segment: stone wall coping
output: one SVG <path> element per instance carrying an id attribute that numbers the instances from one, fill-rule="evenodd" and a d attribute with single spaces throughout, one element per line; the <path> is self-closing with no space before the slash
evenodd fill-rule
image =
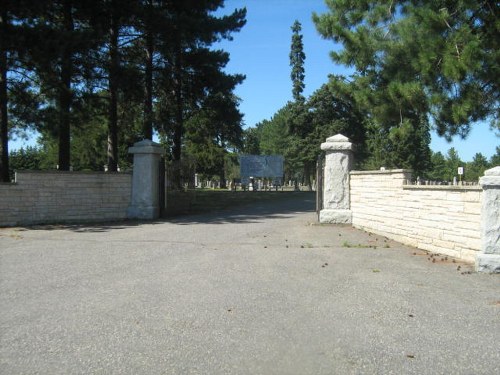
<path id="1" fill-rule="evenodd" d="M 350 174 L 353 175 L 364 175 L 391 174 L 411 173 L 412 173 L 412 170 L 406 169 L 393 169 L 391 170 L 382 170 L 362 171 L 351 171 Z"/>
<path id="2" fill-rule="evenodd" d="M 483 190 L 480 186 L 476 185 L 468 185 L 470 186 L 462 185 L 402 185 L 403 189 L 410 190 L 425 190 L 458 191 L 481 191 Z"/>

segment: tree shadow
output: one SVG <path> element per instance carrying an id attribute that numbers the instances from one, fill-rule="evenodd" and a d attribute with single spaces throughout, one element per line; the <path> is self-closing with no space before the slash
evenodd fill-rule
<path id="1" fill-rule="evenodd" d="M 180 225 L 205 224 L 248 223 L 257 223 L 262 222 L 267 219 L 284 219 L 289 218 L 298 213 L 314 212 L 315 208 L 315 197 L 313 193 L 302 193 L 290 196 L 290 198 L 273 201 L 260 202 L 253 204 L 247 204 L 232 208 L 204 214 L 199 214 L 180 216 L 170 218 L 167 222 Z"/>
<path id="2" fill-rule="evenodd" d="M 212 224 L 241 223 L 241 224 L 256 223 L 262 222 L 267 219 L 284 219 L 289 218 L 298 213 L 314 212 L 315 206 L 315 197 L 314 193 L 308 192 L 303 192 L 299 194 L 293 194 L 288 197 L 275 200 L 261 201 L 232 207 L 206 213 L 186 214 L 167 217 L 149 221 L 145 220 L 132 220 L 80 223 L 44 224 L 11 228 L 4 228 L 20 232 L 25 231 L 42 231 L 67 230 L 76 233 L 102 233 L 138 227 L 145 225 L 158 225 L 168 223 L 179 225 Z"/>

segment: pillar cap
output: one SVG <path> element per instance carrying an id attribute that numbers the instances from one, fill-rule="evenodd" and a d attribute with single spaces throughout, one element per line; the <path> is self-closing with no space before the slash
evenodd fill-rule
<path id="1" fill-rule="evenodd" d="M 330 151 L 352 151 L 353 149 L 353 144 L 350 142 L 349 138 L 346 137 L 341 134 L 337 134 L 326 139 L 326 142 L 322 143 L 321 146 L 321 150 Z"/>
<path id="2" fill-rule="evenodd" d="M 496 166 L 496 167 L 489 169 L 484 172 L 484 176 L 479 179 L 479 183 L 482 187 L 489 186 L 500 186 L 500 166 Z"/>
<path id="3" fill-rule="evenodd" d="M 152 141 L 148 139 L 146 139 L 135 143 L 134 146 L 129 148 L 128 153 L 135 154 L 161 154 L 161 155 L 165 154 L 165 151 L 163 147 L 159 144 Z"/>
<path id="4" fill-rule="evenodd" d="M 485 176 L 500 176 L 500 166 L 496 166 L 496 167 L 486 170 L 484 173 Z"/>

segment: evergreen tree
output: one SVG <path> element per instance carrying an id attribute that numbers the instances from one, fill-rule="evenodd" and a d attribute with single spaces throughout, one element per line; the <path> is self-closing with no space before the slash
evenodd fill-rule
<path id="1" fill-rule="evenodd" d="M 462 167 L 465 165 L 464 164 L 460 158 L 456 149 L 452 147 L 448 151 L 446 158 L 446 167 L 445 180 L 449 182 L 452 182 L 454 178 L 458 178 L 458 167 Z"/>
<path id="2" fill-rule="evenodd" d="M 423 1 L 401 0 L 388 2 L 383 0 L 361 1 L 345 1 L 327 0 L 330 11 L 326 14 L 313 16 L 316 26 L 323 36 L 343 44 L 344 50 L 332 53 L 333 60 L 356 68 L 353 90 L 358 90 L 359 101 L 373 107 L 376 116 L 388 119 L 392 117 L 411 118 L 412 111 L 418 115 L 431 115 L 439 134 L 449 138 L 456 134 L 466 137 L 471 124 L 478 120 L 491 119 L 498 128 L 500 84 L 500 50 L 499 46 L 500 24 L 497 19 L 500 9 L 499 2 L 466 0 L 454 1 Z"/>
<path id="3" fill-rule="evenodd" d="M 362 165 L 366 157 L 366 132 L 364 120 L 362 115 L 354 105 L 353 100 L 347 97 L 343 98 L 336 93 L 331 85 L 324 84 L 309 97 L 307 103 L 307 111 L 310 115 L 311 126 L 313 130 L 304 146 L 310 149 L 308 152 L 311 163 L 315 162 L 321 151 L 319 145 L 332 135 L 341 134 L 348 137 L 355 146 L 355 161 L 358 166 Z"/>
<path id="4" fill-rule="evenodd" d="M 225 173 L 230 149 L 235 149 L 242 146 L 242 130 L 241 126 L 243 117 L 238 108 L 239 103 L 237 99 L 232 93 L 232 89 L 225 93 L 218 92 L 210 96 L 205 100 L 204 104 L 198 113 L 190 118 L 186 123 L 186 133 L 187 153 L 196 160 L 197 172 L 212 175 L 218 175 L 221 189 L 226 187 L 226 178 Z"/>
<path id="5" fill-rule="evenodd" d="M 161 40 L 158 49 L 165 63 L 160 72 L 159 86 L 162 92 L 158 95 L 160 106 L 159 112 L 160 120 L 160 130 L 168 140 L 171 160 L 173 167 L 173 186 L 180 188 L 180 176 L 183 145 L 186 129 L 185 122 L 198 111 L 204 99 L 212 93 L 215 88 L 219 87 L 221 81 L 232 81 L 236 85 L 245 78 L 241 75 L 233 75 L 225 74 L 222 70 L 229 61 L 229 55 L 221 50 L 211 50 L 210 46 L 215 42 L 224 39 L 231 39 L 231 33 L 239 31 L 245 23 L 246 9 L 236 10 L 228 16 L 216 17 L 213 12 L 224 4 L 222 0 L 196 1 L 185 1 L 177 0 L 168 3 L 169 38 Z"/>
<path id="6" fill-rule="evenodd" d="M 493 155 L 491 157 L 489 162 L 491 167 L 494 168 L 492 167 L 500 166 L 500 146 L 497 146 L 496 149 L 496 153 Z"/>
<path id="7" fill-rule="evenodd" d="M 304 65 L 306 56 L 303 50 L 303 37 L 301 33 L 301 23 L 296 19 L 291 28 L 292 30 L 292 37 L 291 48 L 289 56 L 291 69 L 292 91 L 293 97 L 296 102 L 304 100 L 302 93 L 305 87 L 304 78 L 305 80 L 305 72 Z"/>
<path id="8" fill-rule="evenodd" d="M 9 169 L 9 152 L 8 148 L 9 132 L 9 128 L 7 108 L 7 61 L 7 49 L 8 25 L 7 12 L 5 7 L 0 10 L 0 152 L 0 182 L 10 182 Z"/>
<path id="9" fill-rule="evenodd" d="M 4 0 L 0 9 L 0 157 L 0 181 L 8 182 L 10 180 L 9 173 L 9 153 L 8 146 L 9 134 L 19 132 L 33 125 L 33 114 L 38 105 L 38 102 L 30 89 L 33 83 L 33 76 L 26 64 L 26 59 L 29 48 L 28 43 L 31 35 L 30 28 L 26 26 L 26 21 L 32 12 L 40 8 L 38 2 L 30 7 L 28 2 L 24 0 Z"/>
<path id="10" fill-rule="evenodd" d="M 225 51 L 210 49 L 214 42 L 229 38 L 245 24 L 246 9 L 236 10 L 227 16 L 217 17 L 214 12 L 225 3 L 221 0 L 196 1 L 116 0 L 42 0 L 35 2 L 19 0 L 3 2 L 7 5 L 1 8 L 0 81 L 0 103 L 2 123 L 1 144 L 7 144 L 9 129 L 28 129 L 33 126 L 41 135 L 42 150 L 50 154 L 48 165 L 58 164 L 60 169 L 69 169 L 70 163 L 74 169 L 101 169 L 108 149 L 108 165 L 110 170 L 116 170 L 118 159 L 121 166 L 128 164 L 127 146 L 144 137 L 151 139 L 154 126 L 168 141 L 170 154 L 173 160 L 179 162 L 186 143 L 186 121 L 200 112 L 203 106 L 219 93 L 229 98 L 234 87 L 245 78 L 241 75 L 226 74 L 223 70 L 230 57 Z M 233 143 L 232 132 L 221 129 L 224 134 L 219 144 L 227 146 Z M 241 137 L 241 123 L 232 129 Z M 6 158 L 2 156 L 2 177 L 5 169 Z M 1 151 L 8 156 L 8 150 L 6 145 Z M 228 116 L 232 113 L 226 105 L 225 109 Z M 59 156 L 53 161 L 54 149 Z M 22 31 L 13 33 L 14 28 Z"/>
<path id="11" fill-rule="evenodd" d="M 14 175 L 16 171 L 27 170 L 40 170 L 44 164 L 44 159 L 46 155 L 43 152 L 39 147 L 28 146 L 28 147 L 17 150 L 11 152 L 9 156 L 11 169 L 10 174 L 10 180 L 14 180 Z"/>
<path id="12" fill-rule="evenodd" d="M 424 154 L 430 154 L 425 146 L 430 117 L 439 134 L 449 138 L 456 134 L 466 137 L 471 124 L 478 120 L 491 119 L 498 125 L 499 91 L 498 87 L 499 53 L 498 45 L 499 23 L 495 21 L 499 10 L 499 4 L 466 0 L 456 2 L 442 1 L 415 1 L 405 0 L 388 2 L 380 0 L 358 2 L 328 0 L 329 13 L 313 17 L 318 29 L 323 36 L 343 44 L 343 50 L 331 53 L 334 61 L 356 68 L 356 73 L 350 81 L 336 83 L 339 87 L 353 96 L 360 107 L 366 111 L 372 124 L 381 128 L 377 133 L 385 136 L 376 140 L 386 144 L 381 145 L 389 154 L 394 162 L 402 163 L 399 167 L 411 167 L 416 170 L 423 169 L 422 163 L 414 163 L 422 157 L 415 155 L 411 158 L 406 146 L 412 147 L 414 135 L 421 137 L 416 143 Z M 406 140 L 410 142 L 403 147 L 400 142 Z"/>
<path id="13" fill-rule="evenodd" d="M 38 94 L 43 100 L 43 110 L 38 110 L 39 120 L 39 131 L 58 138 L 58 164 L 60 170 L 69 170 L 71 161 L 70 152 L 71 129 L 74 124 L 74 117 L 79 108 L 80 103 L 84 100 L 83 95 L 85 75 L 88 70 L 86 65 L 89 61 L 87 52 L 96 47 L 98 41 L 95 37 L 95 32 L 90 24 L 90 15 L 87 11 L 91 2 L 78 0 L 40 1 L 37 8 L 30 8 L 31 12 L 24 21 L 31 31 L 29 43 L 29 54 L 27 58 L 27 64 L 32 72 L 36 73 L 38 88 Z M 94 10 L 94 5 L 89 8 Z"/>
<path id="14" fill-rule="evenodd" d="M 435 152 L 437 153 L 432 153 L 431 158 L 431 166 L 430 170 L 426 175 L 426 177 L 433 181 L 444 181 L 448 180 L 447 167 L 446 160 L 444 156 L 441 152 Z"/>
<path id="15" fill-rule="evenodd" d="M 135 1 L 131 0 L 112 0 L 104 2 L 100 14 L 103 16 L 101 26 L 103 29 L 104 44 L 100 46 L 105 52 L 105 57 L 103 63 L 103 70 L 107 76 L 107 91 L 109 92 L 108 105 L 108 118 L 107 155 L 107 165 L 109 171 L 117 171 L 118 165 L 119 141 L 119 120 L 118 113 L 120 92 L 123 88 L 122 81 L 126 78 L 123 72 L 122 63 L 124 51 L 123 50 L 127 40 L 122 34 L 126 31 L 131 31 L 133 12 L 139 9 Z"/>
<path id="16" fill-rule="evenodd" d="M 261 131 L 258 125 L 254 126 L 256 127 L 251 127 L 244 129 L 243 134 L 243 144 L 241 150 L 242 154 L 257 155 L 261 154 L 260 146 L 259 146 L 261 135 L 260 136 Z"/>
<path id="17" fill-rule="evenodd" d="M 465 167 L 464 179 L 467 181 L 471 181 L 476 182 L 484 175 L 484 171 L 488 169 L 489 165 L 488 161 L 485 156 L 480 153 L 476 153 L 474 156 L 472 161 L 467 163 Z"/>
<path id="18" fill-rule="evenodd" d="M 303 49 L 303 45 L 300 22 L 296 19 L 291 28 L 292 32 L 291 46 L 289 56 L 291 69 L 292 91 L 294 102 L 288 104 L 288 108 L 290 114 L 287 120 L 287 129 L 289 133 L 288 146 L 285 156 L 288 161 L 288 166 L 292 165 L 296 166 L 301 165 L 303 169 L 302 176 L 312 190 L 311 177 L 310 179 L 312 166 L 310 160 L 304 155 L 303 148 L 312 129 L 310 122 L 310 117 L 302 93 L 305 87 L 304 79 L 305 75 L 304 63 L 306 57 Z M 299 173 L 295 172 L 295 178 L 296 184 Z"/>

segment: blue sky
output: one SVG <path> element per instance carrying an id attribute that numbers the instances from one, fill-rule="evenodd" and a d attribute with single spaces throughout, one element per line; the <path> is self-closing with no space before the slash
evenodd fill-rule
<path id="1" fill-rule="evenodd" d="M 242 100 L 240 107 L 246 126 L 253 126 L 264 119 L 268 119 L 288 101 L 292 99 L 289 60 L 291 37 L 291 27 L 296 18 L 302 25 L 304 51 L 306 55 L 305 68 L 305 85 L 304 96 L 308 96 L 327 82 L 329 74 L 349 74 L 350 70 L 342 66 L 335 66 L 328 53 L 341 47 L 330 40 L 324 40 L 316 30 L 311 18 L 313 12 L 320 14 L 327 12 L 328 10 L 323 0 L 226 0 L 222 13 L 230 13 L 236 8 L 247 7 L 247 23 L 240 33 L 236 33 L 232 42 L 223 43 L 223 48 L 231 54 L 231 60 L 227 68 L 228 72 L 246 74 L 247 78 L 237 89 L 236 93 Z M 495 153 L 495 148 L 500 145 L 500 139 L 489 128 L 488 124 L 481 123 L 474 126 L 466 141 L 455 138 L 451 144 L 434 134 L 432 136 L 431 148 L 444 154 L 452 147 L 456 148 L 463 161 L 470 161 L 476 153 L 480 152 L 488 158 Z"/>
<path id="2" fill-rule="evenodd" d="M 305 68 L 305 86 L 304 95 L 307 97 L 327 82 L 329 74 L 349 74 L 350 70 L 342 66 L 336 66 L 329 57 L 330 51 L 341 48 L 331 41 L 322 39 L 316 30 L 311 18 L 313 12 L 320 14 L 328 12 L 323 0 L 226 0 L 224 9 L 220 10 L 220 14 L 228 14 L 237 8 L 247 7 L 247 23 L 239 33 L 234 33 L 234 41 L 222 43 L 221 47 L 230 53 L 231 59 L 227 67 L 227 72 L 246 74 L 246 80 L 237 88 L 236 93 L 242 100 L 240 110 L 244 115 L 245 127 L 253 126 L 264 119 L 268 119 L 289 101 L 292 99 L 289 60 L 291 37 L 291 27 L 296 18 L 302 25 L 304 51 L 306 55 Z M 496 146 L 500 145 L 500 139 L 489 128 L 487 124 L 475 125 L 467 140 L 455 139 L 451 144 L 433 134 L 431 145 L 432 151 L 440 151 L 444 154 L 452 147 L 456 148 L 463 161 L 471 161 L 476 152 L 480 152 L 488 158 L 495 153 Z M 9 143 L 12 150 L 27 144 L 33 144 L 33 140 L 26 142 L 18 140 Z"/>

